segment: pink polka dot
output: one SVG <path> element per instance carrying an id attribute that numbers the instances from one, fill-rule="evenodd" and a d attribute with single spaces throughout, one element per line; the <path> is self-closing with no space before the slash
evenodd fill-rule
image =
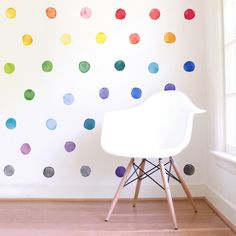
<path id="1" fill-rule="evenodd" d="M 85 7 L 81 9 L 80 14 L 82 18 L 87 19 L 91 17 L 92 13 L 91 9 L 87 7 Z"/>
<path id="2" fill-rule="evenodd" d="M 26 155 L 30 153 L 31 149 L 30 145 L 28 143 L 24 143 L 24 145 L 23 143 L 20 149 L 22 154 Z"/>
<path id="3" fill-rule="evenodd" d="M 151 11 L 149 13 L 150 18 L 154 20 L 155 20 L 159 19 L 160 15 L 160 11 L 158 9 L 155 8 L 151 9 Z"/>

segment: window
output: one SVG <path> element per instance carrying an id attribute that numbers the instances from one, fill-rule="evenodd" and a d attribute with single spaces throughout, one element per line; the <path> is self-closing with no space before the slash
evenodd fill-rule
<path id="1" fill-rule="evenodd" d="M 225 72 L 225 112 L 226 118 L 225 116 L 226 126 L 226 152 L 233 153 L 231 154 L 236 154 L 236 0 L 223 0 L 224 4 L 224 38 Z"/>

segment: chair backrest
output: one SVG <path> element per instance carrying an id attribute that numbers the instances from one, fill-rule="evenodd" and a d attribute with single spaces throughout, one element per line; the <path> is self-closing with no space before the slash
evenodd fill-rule
<path id="1" fill-rule="evenodd" d="M 115 155 L 127 157 L 148 158 L 162 158 L 175 155 L 181 152 L 188 144 L 191 139 L 193 114 L 205 112 L 204 111 L 195 106 L 186 95 L 178 91 L 162 91 L 153 95 L 141 104 L 140 105 L 130 109 L 113 111 L 105 113 L 102 127 L 101 140 L 101 145 L 104 150 L 109 153 Z"/>

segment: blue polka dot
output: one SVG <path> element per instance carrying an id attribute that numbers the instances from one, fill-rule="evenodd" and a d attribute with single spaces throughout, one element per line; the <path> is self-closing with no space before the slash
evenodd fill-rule
<path id="1" fill-rule="evenodd" d="M 50 130 L 55 130 L 57 126 L 57 124 L 56 120 L 52 119 L 48 119 L 46 122 L 46 127 Z"/>
<path id="2" fill-rule="evenodd" d="M 115 171 L 115 174 L 119 177 L 123 177 L 124 175 L 126 170 L 125 167 L 121 166 L 118 166 Z"/>
<path id="3" fill-rule="evenodd" d="M 6 127 L 9 129 L 14 129 L 16 126 L 16 120 L 13 118 L 9 118 L 6 122 Z"/>
<path id="4" fill-rule="evenodd" d="M 90 118 L 89 118 L 85 120 L 84 123 L 84 128 L 88 130 L 91 130 L 95 128 L 95 120 Z"/>
<path id="5" fill-rule="evenodd" d="M 164 89 L 165 91 L 172 90 L 176 90 L 175 86 L 176 85 L 170 83 L 166 84 Z"/>
<path id="6" fill-rule="evenodd" d="M 142 90 L 140 88 L 134 87 L 131 91 L 131 95 L 134 99 L 138 99 L 141 98 L 142 94 Z"/>
<path id="7" fill-rule="evenodd" d="M 157 73 L 159 70 L 159 65 L 155 62 L 151 62 L 148 67 L 149 72 L 153 74 Z"/>
<path id="8" fill-rule="evenodd" d="M 66 105 L 70 105 L 73 104 L 74 100 L 74 98 L 73 94 L 69 93 L 68 93 L 63 96 L 63 100 Z"/>
<path id="9" fill-rule="evenodd" d="M 195 70 L 195 66 L 194 62 L 190 61 L 186 61 L 188 62 L 185 62 L 184 66 L 183 66 L 185 71 L 187 72 L 191 72 Z"/>

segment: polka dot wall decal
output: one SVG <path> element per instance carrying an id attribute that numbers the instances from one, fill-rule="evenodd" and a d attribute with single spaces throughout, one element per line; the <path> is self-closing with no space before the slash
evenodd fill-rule
<path id="1" fill-rule="evenodd" d="M 4 65 L 4 69 L 5 73 L 10 74 L 14 72 L 15 70 L 15 65 L 12 63 L 7 63 Z"/>
<path id="2" fill-rule="evenodd" d="M 34 99 L 35 95 L 35 93 L 32 89 L 29 89 L 25 90 L 24 94 L 24 98 L 27 100 L 31 100 Z"/>
<path id="3" fill-rule="evenodd" d="M 43 171 L 43 174 L 46 178 L 50 178 L 54 176 L 55 172 L 54 168 L 49 166 L 50 167 L 45 167 Z"/>
<path id="4" fill-rule="evenodd" d="M 195 11 L 192 9 L 188 9 L 186 10 L 185 10 L 184 14 L 184 18 L 188 20 L 192 20 L 195 16 Z"/>
<path id="5" fill-rule="evenodd" d="M 174 33 L 170 32 L 167 32 L 164 36 L 164 40 L 165 42 L 170 44 L 175 42 L 176 41 L 176 37 Z"/>
<path id="6" fill-rule="evenodd" d="M 66 105 L 70 105 L 73 104 L 75 99 L 73 94 L 69 93 L 65 94 L 63 97 L 63 101 Z"/>
<path id="7" fill-rule="evenodd" d="M 82 166 L 80 170 L 81 175 L 84 177 L 88 177 L 91 173 L 91 168 L 88 166 Z"/>
<path id="8" fill-rule="evenodd" d="M 47 60 L 48 61 L 44 61 L 42 64 L 42 70 L 45 72 L 51 72 L 53 68 L 53 65 L 51 61 Z"/>
<path id="9" fill-rule="evenodd" d="M 194 174 L 195 172 L 195 168 L 192 164 L 188 164 L 184 166 L 184 170 L 183 170 L 186 175 L 190 175 L 189 176 Z"/>
<path id="10" fill-rule="evenodd" d="M 91 130 L 95 128 L 95 120 L 90 118 L 87 118 L 84 122 L 84 128 L 88 130 Z"/>
<path id="11" fill-rule="evenodd" d="M 118 166 L 115 171 L 116 176 L 119 177 L 123 177 L 124 175 L 126 170 L 125 167 L 121 166 Z"/>
<path id="12" fill-rule="evenodd" d="M 167 91 L 172 90 L 176 90 L 175 85 L 171 83 L 167 83 L 169 84 L 166 84 L 164 90 Z"/>
<path id="13" fill-rule="evenodd" d="M 71 35 L 69 34 L 62 34 L 60 38 L 60 40 L 63 45 L 67 45 L 71 44 L 72 39 L 71 41 Z"/>
<path id="14" fill-rule="evenodd" d="M 46 10 L 46 14 L 48 18 L 52 19 L 56 18 L 57 14 L 57 12 L 55 8 L 53 7 L 48 7 Z"/>
<path id="15" fill-rule="evenodd" d="M 148 67 L 149 72 L 153 74 L 157 73 L 159 70 L 159 65 L 155 62 L 151 62 Z"/>
<path id="16" fill-rule="evenodd" d="M 156 20 L 160 18 L 160 13 L 159 9 L 154 8 L 150 10 L 149 15 L 152 20 Z"/>
<path id="17" fill-rule="evenodd" d="M 76 146 L 76 144 L 75 143 L 71 141 L 67 141 L 64 146 L 64 147 L 67 152 L 71 152 L 75 150 Z"/>
<path id="18" fill-rule="evenodd" d="M 32 36 L 28 34 L 26 34 L 22 36 L 22 41 L 25 46 L 28 46 L 32 44 L 33 40 Z"/>
<path id="19" fill-rule="evenodd" d="M 183 67 L 186 72 L 191 72 L 195 70 L 195 66 L 194 62 L 190 61 L 186 61 L 188 62 L 185 62 Z"/>
<path id="20" fill-rule="evenodd" d="M 16 128 L 16 120 L 14 118 L 11 118 L 7 119 L 7 120 L 5 124 L 8 129 L 12 129 Z"/>
<path id="21" fill-rule="evenodd" d="M 55 130 L 57 126 L 57 124 L 56 120 L 55 120 L 51 118 L 47 120 L 46 123 L 46 127 L 50 130 Z"/>
<path id="22" fill-rule="evenodd" d="M 88 72 L 90 68 L 90 64 L 86 61 L 81 61 L 79 64 L 79 70 L 83 73 L 84 73 Z"/>
<path id="23" fill-rule="evenodd" d="M 87 7 L 85 7 L 81 9 L 80 14 L 82 18 L 87 19 L 91 17 L 92 13 L 91 9 Z"/>
<path id="24" fill-rule="evenodd" d="M 135 33 L 134 33 L 129 36 L 129 40 L 131 44 L 138 44 L 140 42 L 140 38 L 139 34 Z"/>
<path id="25" fill-rule="evenodd" d="M 24 143 L 23 145 L 22 143 L 20 150 L 23 155 L 26 155 L 30 153 L 31 151 L 31 147 L 28 143 Z"/>
<path id="26" fill-rule="evenodd" d="M 16 10 L 13 8 L 8 8 L 5 13 L 6 17 L 9 19 L 14 19 L 16 16 Z"/>
<path id="27" fill-rule="evenodd" d="M 106 34 L 102 32 L 98 32 L 100 33 L 97 33 L 96 38 L 97 43 L 101 44 L 105 43 L 105 42 L 107 38 Z"/>
<path id="28" fill-rule="evenodd" d="M 131 96 L 135 99 L 137 99 L 141 98 L 142 94 L 142 90 L 139 88 L 136 87 L 132 88 L 131 92 Z"/>
<path id="29" fill-rule="evenodd" d="M 118 10 L 117 8 L 115 15 L 116 19 L 122 20 L 123 19 L 126 17 L 126 11 L 123 9 L 119 8 Z"/>
<path id="30" fill-rule="evenodd" d="M 109 92 L 108 88 L 104 87 L 99 90 L 99 94 L 100 98 L 105 99 L 107 99 L 109 96 Z"/>
<path id="31" fill-rule="evenodd" d="M 117 71 L 121 71 L 124 70 L 125 66 L 125 62 L 121 60 L 119 60 L 115 62 L 114 66 Z"/>
<path id="32" fill-rule="evenodd" d="M 15 171 L 13 166 L 12 165 L 8 165 L 6 166 L 5 166 L 3 171 L 6 176 L 12 176 L 13 175 Z"/>

